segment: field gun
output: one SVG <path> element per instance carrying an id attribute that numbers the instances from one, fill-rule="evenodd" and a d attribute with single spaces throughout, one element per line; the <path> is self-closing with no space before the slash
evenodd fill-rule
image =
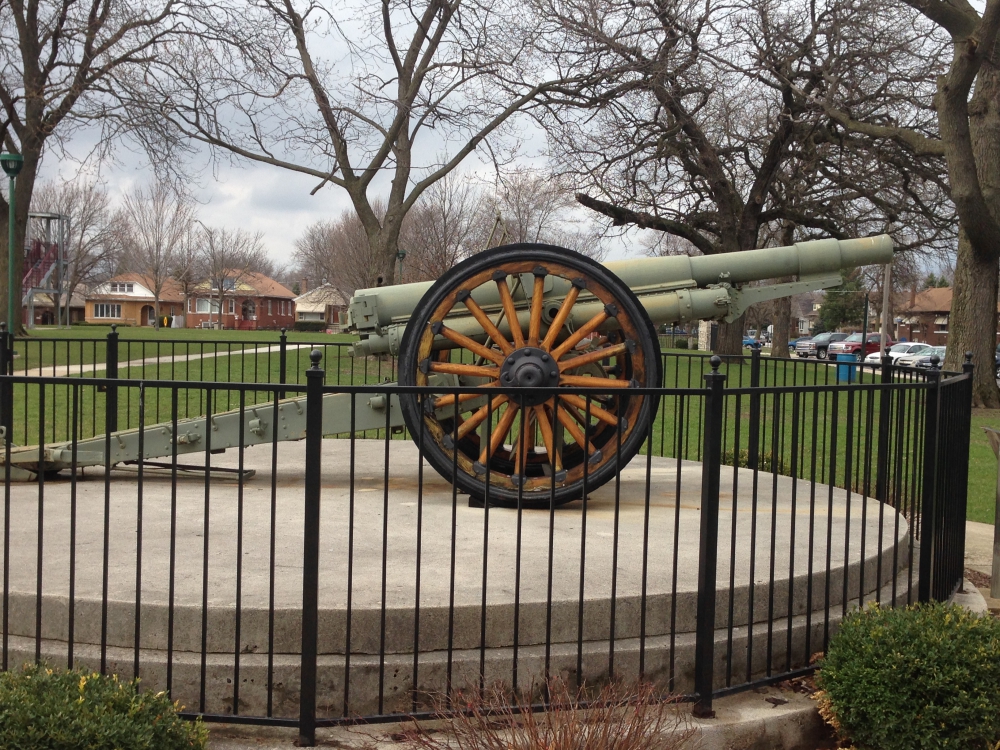
<path id="1" fill-rule="evenodd" d="M 456 265 L 436 281 L 359 290 L 348 304 L 348 329 L 362 336 L 353 349 L 355 356 L 396 354 L 399 386 L 425 386 L 386 395 L 332 393 L 323 397 L 323 435 L 407 426 L 429 463 L 460 490 L 495 505 L 547 506 L 569 502 L 611 480 L 639 450 L 657 411 L 663 366 L 655 326 L 706 319 L 733 320 L 754 303 L 840 285 L 843 270 L 892 260 L 892 240 L 886 235 L 862 239 L 805 241 L 792 246 L 701 257 L 673 256 L 600 263 L 571 250 L 540 244 L 510 245 L 484 251 Z M 178 421 L 176 431 L 165 424 L 116 432 L 112 441 L 100 436 L 77 442 L 75 462 L 69 443 L 13 449 L 10 461 L 21 477 L 78 466 L 109 465 L 139 459 L 139 445 L 145 460 L 204 451 L 210 429 L 212 451 L 305 437 L 304 397 Z M 795 282 L 748 287 L 750 281 L 797 275 Z M 478 392 L 457 392 L 455 387 L 480 387 Z"/>
<path id="2" fill-rule="evenodd" d="M 398 383 L 408 386 L 485 386 L 499 389 L 496 396 L 448 393 L 429 398 L 406 392 L 399 396 L 403 419 L 431 465 L 461 490 L 496 504 L 543 504 L 568 502 L 612 479 L 640 448 L 658 408 L 658 397 L 639 390 L 661 387 L 662 365 L 656 326 L 705 319 L 734 320 L 754 303 L 840 285 L 843 270 L 892 260 L 892 239 L 885 235 L 861 239 L 808 241 L 789 246 L 710 256 L 673 256 L 600 263 L 573 251 L 540 244 L 509 245 L 480 253 L 456 265 L 436 281 L 356 291 L 348 307 L 348 329 L 362 336 L 354 355 L 398 354 Z M 796 275 L 798 281 L 748 287 L 747 282 Z"/>

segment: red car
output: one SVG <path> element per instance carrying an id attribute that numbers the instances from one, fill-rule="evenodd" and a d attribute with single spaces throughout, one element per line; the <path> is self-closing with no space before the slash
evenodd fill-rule
<path id="1" fill-rule="evenodd" d="M 851 354 L 860 362 L 867 355 L 881 350 L 881 335 L 876 332 L 867 334 L 867 342 L 862 344 L 862 333 L 855 333 L 841 341 L 830 344 L 828 353 L 831 360 L 836 360 L 841 354 Z M 886 345 L 891 347 L 895 342 L 889 337 Z"/>

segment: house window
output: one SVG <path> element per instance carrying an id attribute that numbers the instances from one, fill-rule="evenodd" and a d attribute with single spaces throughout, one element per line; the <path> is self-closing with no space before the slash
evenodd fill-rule
<path id="1" fill-rule="evenodd" d="M 268 314 L 270 317 L 273 313 L 272 312 L 272 300 L 268 299 Z"/>
<path id="2" fill-rule="evenodd" d="M 96 303 L 94 306 L 94 318 L 111 319 L 121 319 L 121 304 L 114 304 Z"/>
<path id="3" fill-rule="evenodd" d="M 130 282 L 110 282 L 110 289 L 111 293 L 133 293 L 134 289 L 134 283 Z"/>
<path id="4" fill-rule="evenodd" d="M 235 288 L 235 279 L 230 278 L 226 278 L 222 280 L 222 287 L 223 291 L 233 291 Z M 212 287 L 213 291 L 217 291 L 218 287 L 213 285 Z"/>
<path id="5" fill-rule="evenodd" d="M 189 297 L 187 301 L 187 311 L 188 313 L 193 312 L 193 299 Z"/>
<path id="6" fill-rule="evenodd" d="M 196 303 L 196 311 L 199 313 L 218 313 L 220 308 L 217 300 L 212 300 L 201 298 L 199 298 Z"/>
<path id="7" fill-rule="evenodd" d="M 228 298 L 228 314 L 234 314 L 235 310 L 235 308 L 234 299 L 230 298 L 229 300 Z"/>

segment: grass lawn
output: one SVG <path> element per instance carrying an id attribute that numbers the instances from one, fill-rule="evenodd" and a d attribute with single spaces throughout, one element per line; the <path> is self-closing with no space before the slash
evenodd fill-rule
<path id="1" fill-rule="evenodd" d="M 828 392 L 762 397 L 759 439 L 767 471 L 773 465 L 781 474 L 794 472 L 801 476 L 872 491 L 876 470 L 874 437 L 878 434 L 881 393 L 869 390 L 833 398 Z M 177 329 L 121 328 L 119 348 L 120 377 L 150 381 L 165 380 L 278 383 L 278 332 Z M 327 384 L 373 384 L 394 378 L 394 360 L 352 359 L 345 349 L 354 336 L 289 332 L 286 383 L 304 383 L 312 345 L 321 344 Z M 110 328 L 86 326 L 67 329 L 34 329 L 30 342 L 19 343 L 24 352 L 16 369 L 41 367 L 44 374 L 67 374 L 45 370 L 55 364 L 71 364 L 70 374 L 103 377 L 104 340 Z M 665 395 L 653 426 L 653 454 L 700 459 L 703 403 L 700 395 Z M 971 520 L 992 523 L 997 464 L 981 427 L 1000 426 L 1000 411 L 977 410 L 973 415 L 970 454 L 968 515 Z M 763 357 L 761 386 L 836 384 L 836 367 L 805 360 L 773 360 Z M 750 435 L 750 397 L 730 395 L 726 401 L 724 461 L 744 463 Z M 710 369 L 707 358 L 697 352 L 664 349 L 669 354 L 663 379 L 666 389 L 703 389 L 705 375 Z M 46 440 L 68 439 L 70 428 L 70 391 L 49 387 L 46 398 Z M 14 436 L 18 444 L 36 444 L 39 424 L 37 387 L 15 393 L 15 414 L 27 429 Z M 79 390 L 83 415 L 80 434 L 85 437 L 103 431 L 104 393 L 86 385 Z M 911 445 L 894 444 L 890 457 L 899 456 L 899 474 L 890 479 L 907 496 L 920 465 Z M 167 390 L 147 390 L 145 424 L 170 420 L 170 397 Z M 729 388 L 750 386 L 750 355 L 726 361 L 722 367 Z M 122 389 L 119 396 L 119 427 L 138 425 L 138 388 Z M 893 421 L 920 419 L 918 390 L 894 403 Z M 191 390 L 180 395 L 180 417 L 205 413 L 204 390 Z M 237 391 L 216 391 L 213 412 L 236 407 L 240 401 Z M 253 391 L 246 395 L 247 405 L 271 399 L 268 391 Z M 861 382 L 872 382 L 871 371 L 862 373 Z M 793 437 L 800 450 L 792 456 Z"/>
<path id="2" fill-rule="evenodd" d="M 997 460 L 989 444 L 983 427 L 990 427 L 1000 429 L 1000 410 L 974 409 L 971 422 L 969 478 L 967 515 L 969 520 L 994 524 L 997 476 Z"/>

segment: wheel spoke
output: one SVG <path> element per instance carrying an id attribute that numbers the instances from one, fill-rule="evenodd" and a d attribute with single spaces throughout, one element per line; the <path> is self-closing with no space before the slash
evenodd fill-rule
<path id="1" fill-rule="evenodd" d="M 562 471 L 562 466 L 561 456 L 555 449 L 555 443 L 551 420 L 543 405 L 532 407 L 536 415 L 536 421 L 539 427 L 544 445 L 554 472 Z"/>
<path id="2" fill-rule="evenodd" d="M 580 426 L 569 413 L 571 411 L 576 411 L 575 408 L 567 405 L 566 407 L 556 410 L 556 416 L 558 420 L 570 434 L 578 445 L 586 447 L 588 455 L 594 453 L 595 448 L 586 438 L 584 433 L 580 428 Z M 579 419 L 582 416 L 577 413 L 576 417 Z"/>
<path id="3" fill-rule="evenodd" d="M 483 447 L 479 460 L 481 464 L 485 465 L 488 459 L 503 442 L 504 437 L 509 433 L 515 417 L 520 409 L 512 403 L 508 403 L 508 408 L 500 418 L 495 429 L 493 431 L 487 445 Z"/>
<path id="4" fill-rule="evenodd" d="M 430 361 L 427 366 L 430 372 L 446 374 L 462 375 L 476 377 L 482 377 L 495 379 L 499 377 L 499 368 L 495 367 L 489 367 L 467 364 L 439 362 Z"/>
<path id="5" fill-rule="evenodd" d="M 435 398 L 433 402 L 433 409 L 436 411 L 448 406 L 452 405 L 456 402 L 461 403 L 479 398 L 484 394 L 478 393 L 463 393 L 461 394 L 449 394 Z M 493 387 L 491 386 L 482 386 L 485 387 Z"/>
<path id="6" fill-rule="evenodd" d="M 579 287 L 573 285 L 562 302 L 559 310 L 552 322 L 540 347 L 546 350 L 550 349 L 556 338 L 559 332 L 563 328 L 580 291 Z"/>
<path id="7" fill-rule="evenodd" d="M 491 349 L 460 333 L 442 324 L 437 332 L 449 340 L 485 359 L 492 361 L 498 365 L 502 363 L 503 359 L 503 354 L 495 349 Z"/>
<path id="8" fill-rule="evenodd" d="M 525 341 L 511 293 L 507 283 L 506 276 L 496 280 L 498 291 L 509 326 L 515 347 L 519 348 L 525 345 Z"/>
<path id="9" fill-rule="evenodd" d="M 588 406 L 587 400 L 575 394 L 560 394 L 560 399 L 573 406 L 580 409 L 582 413 L 588 413 L 592 416 L 610 425 L 618 425 L 618 419 L 614 414 L 596 405 L 591 401 Z"/>
<path id="10" fill-rule="evenodd" d="M 504 394 L 500 394 L 493 399 L 491 403 L 483 406 L 475 412 L 458 427 L 457 434 L 457 439 L 462 439 L 483 422 L 489 414 L 496 414 L 497 409 L 508 400 L 508 396 Z"/>
<path id="11" fill-rule="evenodd" d="M 551 352 L 556 359 L 559 359 L 567 352 L 573 348 L 588 335 L 594 331 L 607 320 L 609 316 L 606 308 L 596 315 L 588 321 Z"/>
<path id="12" fill-rule="evenodd" d="M 465 297 L 463 301 L 466 307 L 490 338 L 499 345 L 505 355 L 509 355 L 514 349 L 510 342 L 506 339 L 489 317 L 475 301 L 470 295 Z"/>
<path id="13" fill-rule="evenodd" d="M 535 445 L 533 434 L 534 410 L 522 409 L 519 428 L 515 440 L 514 446 L 515 474 L 520 475 L 523 469 L 529 449 L 533 449 Z"/>
<path id="14" fill-rule="evenodd" d="M 535 275 L 530 311 L 528 345 L 537 347 L 539 343 L 540 330 L 541 326 L 544 301 L 543 297 L 544 293 L 544 283 L 545 277 L 542 275 Z"/>
<path id="15" fill-rule="evenodd" d="M 562 375 L 560 378 L 560 385 L 581 387 L 598 389 L 627 388 L 631 387 L 631 382 L 627 380 L 585 376 Z"/>
<path id="16" fill-rule="evenodd" d="M 625 343 L 621 343 L 607 348 L 594 350 L 570 359 L 563 360 L 559 362 L 560 371 L 564 371 L 569 370 L 604 359 L 624 354 L 629 350 Z"/>

